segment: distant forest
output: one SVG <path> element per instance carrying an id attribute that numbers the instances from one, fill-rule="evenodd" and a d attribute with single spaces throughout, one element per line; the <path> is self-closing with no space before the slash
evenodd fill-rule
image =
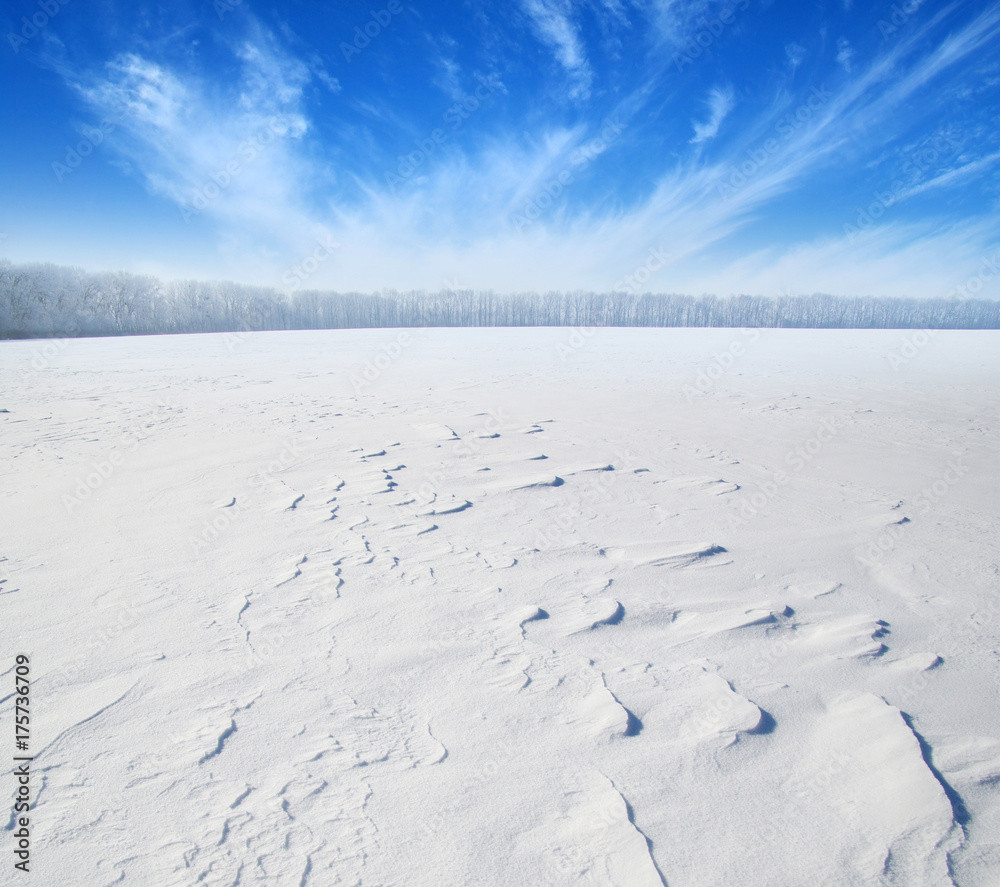
<path id="1" fill-rule="evenodd" d="M 938 329 L 1000 329 L 1000 302 L 992 300 L 847 297 L 818 294 L 807 296 L 733 296 L 575 292 L 501 294 L 489 290 L 428 292 L 387 290 L 377 294 L 307 290 L 287 294 L 275 289 L 221 281 L 161 281 L 155 277 L 119 272 L 88 273 L 80 269 L 49 264 L 14 264 L 0 259 L 0 338 L 95 336 L 310 329 L 431 327 L 552 326 L 583 327 L 738 327 Z"/>

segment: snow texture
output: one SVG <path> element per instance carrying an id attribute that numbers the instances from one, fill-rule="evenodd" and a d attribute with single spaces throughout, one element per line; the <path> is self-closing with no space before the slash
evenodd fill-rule
<path id="1" fill-rule="evenodd" d="M 395 331 L 296 332 L 4 343 L 0 355 L 3 497 L 0 561 L 0 671 L 21 651 L 32 660 L 33 878 L 37 884 L 102 885 L 563 885 L 989 887 L 1000 874 L 997 504 L 998 333 L 943 331 L 899 365 L 903 332 L 767 331 L 753 341 L 739 330 L 602 330 L 572 346 L 573 330 L 422 330 L 391 360 L 374 362 Z M 747 346 L 724 372 L 707 373 L 735 341 Z M 1 693 L 4 724 L 14 701 Z"/>

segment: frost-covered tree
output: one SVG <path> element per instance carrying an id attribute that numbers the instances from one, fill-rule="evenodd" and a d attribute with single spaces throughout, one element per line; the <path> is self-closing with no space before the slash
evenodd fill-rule
<path id="1" fill-rule="evenodd" d="M 786 327 L 795 328 L 935 328 L 1000 329 L 1000 301 L 980 299 L 895 299 L 870 297 L 737 295 L 726 298 L 704 295 L 570 292 L 499 294 L 491 290 L 452 289 L 434 293 L 387 290 L 374 294 L 303 290 L 291 296 L 275 289 L 221 281 L 160 281 L 155 277 L 118 272 L 89 273 L 80 269 L 48 264 L 15 264 L 0 259 L 0 336 L 106 335 L 267 330 L 458 326 Z"/>

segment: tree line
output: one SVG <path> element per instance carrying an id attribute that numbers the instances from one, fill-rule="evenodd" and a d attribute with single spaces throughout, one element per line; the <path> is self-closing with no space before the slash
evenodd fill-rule
<path id="1" fill-rule="evenodd" d="M 816 294 L 808 296 L 706 295 L 565 292 L 501 294 L 490 290 L 464 290 L 364 293 L 303 290 L 290 295 L 276 289 L 222 281 L 161 281 L 157 277 L 120 272 L 93 272 L 51 264 L 16 264 L 0 259 L 0 338 L 95 336 L 310 329 L 527 326 L 610 327 L 739 327 L 949 329 L 1000 329 L 1000 301 L 986 299 L 850 297 Z"/>

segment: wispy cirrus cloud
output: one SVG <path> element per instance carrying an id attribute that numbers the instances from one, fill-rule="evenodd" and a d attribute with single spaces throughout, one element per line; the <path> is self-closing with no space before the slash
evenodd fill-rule
<path id="1" fill-rule="evenodd" d="M 477 222 L 460 237 L 439 236 L 408 248 L 399 259 L 419 286 L 435 287 L 434 267 L 450 267 L 454 276 L 475 286 L 490 286 L 503 279 L 511 289 L 603 285 L 609 288 L 652 246 L 668 245 L 674 262 L 660 274 L 655 288 L 682 291 L 767 291 L 782 287 L 804 292 L 821 291 L 933 294 L 956 273 L 934 256 L 949 255 L 973 258 L 988 249 L 995 228 L 986 223 L 947 227 L 889 221 L 853 243 L 844 237 L 843 225 L 856 220 L 853 209 L 834 219 L 833 231 L 824 238 L 791 247 L 784 245 L 719 262 L 708 273 L 697 258 L 719 254 L 717 248 L 743 230 L 769 203 L 831 167 L 852 142 L 855 131 L 881 126 L 881 139 L 891 139 L 906 127 L 905 105 L 934 75 L 974 51 L 984 38 L 984 23 L 978 20 L 949 37 L 946 45 L 925 51 L 927 29 L 919 29 L 868 61 L 834 88 L 806 93 L 798 105 L 791 95 L 744 128 L 759 135 L 749 141 L 734 138 L 728 150 L 705 163 L 696 155 L 681 159 L 662 173 L 646 196 L 628 206 L 569 213 L 565 204 L 556 206 L 528 230 L 516 236 L 497 222 L 517 201 L 498 182 L 526 182 L 526 191 L 542 186 L 585 133 L 578 130 L 553 131 L 533 150 L 511 142 L 437 171 L 425 190 L 435 219 L 447 218 L 449 199 L 437 204 L 443 195 L 470 193 L 491 196 L 477 207 Z M 364 222 L 364 212 L 354 217 L 355 228 L 345 236 L 362 242 L 378 230 L 400 232 L 396 243 L 405 243 L 419 204 L 409 203 L 403 216 L 390 200 L 379 204 L 378 223 Z M 730 90 L 718 88 L 709 94 L 709 119 L 697 123 L 695 145 L 715 135 L 734 102 Z M 771 136 L 774 144 L 749 171 L 740 187 L 727 194 L 719 187 L 755 153 L 759 155 Z M 621 155 L 611 151 L 596 163 L 620 164 Z"/>
<path id="2" fill-rule="evenodd" d="M 724 9 L 743 11 L 749 6 L 751 0 L 652 0 L 648 5 L 648 14 L 661 42 L 670 45 L 676 45 L 687 39 L 692 32 L 704 29 L 710 18 L 714 27 L 719 27 L 718 12 Z"/>
<path id="3" fill-rule="evenodd" d="M 993 153 L 942 171 L 930 178 L 908 188 L 897 196 L 897 201 L 931 191 L 948 188 L 962 181 L 982 174 L 1000 162 L 1000 152 Z"/>
<path id="4" fill-rule="evenodd" d="M 710 140 L 717 135 L 722 122 L 732 109 L 734 105 L 734 95 L 731 87 L 716 87 L 711 90 L 706 103 L 709 111 L 709 118 L 704 122 L 692 121 L 695 133 L 691 141 L 692 145 Z"/>
<path id="5" fill-rule="evenodd" d="M 785 52 L 787 61 L 790 67 L 794 72 L 803 62 L 807 54 L 806 48 L 795 42 L 788 44 L 785 48 Z"/>
<path id="6" fill-rule="evenodd" d="M 571 99 L 584 99 L 589 98 L 593 75 L 587 59 L 585 49 L 572 18 L 572 5 L 564 0 L 523 0 L 523 8 L 528 15 L 538 38 L 553 49 L 557 60 L 569 76 L 570 80 L 568 95 Z"/>
<path id="7" fill-rule="evenodd" d="M 975 219 L 956 224 L 892 222 L 872 229 L 852 242 L 841 236 L 823 236 L 796 245 L 755 250 L 727 264 L 698 276 L 708 292 L 783 294 L 796 295 L 816 293 L 910 297 L 946 298 L 985 268 L 988 285 L 977 292 L 980 297 L 1000 297 L 996 272 L 999 251 L 992 220 Z M 690 272 L 680 280 L 691 280 Z"/>
<path id="8" fill-rule="evenodd" d="M 240 75 L 224 90 L 195 74 L 133 52 L 116 56 L 100 67 L 75 74 L 72 84 L 96 114 L 116 122 L 116 147 L 153 193 L 174 202 L 187 217 L 201 216 L 270 237 L 296 235 L 311 226 L 301 200 L 308 174 L 307 163 L 299 146 L 310 125 L 303 109 L 303 88 L 310 78 L 309 65 L 283 51 L 271 33 L 252 21 L 245 36 L 233 42 L 232 54 Z"/>
<path id="9" fill-rule="evenodd" d="M 671 291 L 843 290 L 848 284 L 875 293 L 934 286 L 954 270 L 938 259 L 936 275 L 927 267 L 935 253 L 971 257 L 987 248 L 996 224 L 914 226 L 897 206 L 919 193 L 943 192 L 992 168 L 996 156 L 971 149 L 925 170 L 894 198 L 893 212 L 854 243 L 844 238 L 843 226 L 857 217 L 851 206 L 831 218 L 824 233 L 813 232 L 762 250 L 739 240 L 778 201 L 839 171 L 847 155 L 893 177 L 894 150 L 910 126 L 907 108 L 923 89 L 998 36 L 1000 4 L 941 36 L 948 9 L 921 19 L 878 49 L 827 56 L 829 83 L 801 85 L 787 73 L 771 83 L 769 96 L 741 87 L 738 116 L 733 87 L 702 82 L 682 106 L 676 97 L 680 87 L 650 60 L 617 103 L 624 116 L 613 138 L 600 135 L 608 106 L 593 110 L 607 84 L 598 80 L 572 7 L 554 0 L 524 0 L 532 27 L 568 79 L 569 106 L 547 97 L 523 108 L 509 103 L 503 128 L 484 126 L 485 110 L 470 111 L 436 148 L 429 134 L 443 123 L 441 113 L 422 126 L 405 105 L 391 102 L 384 92 L 345 83 L 337 95 L 335 137 L 324 149 L 339 162 L 337 187 L 326 187 L 320 172 L 327 161 L 308 138 L 323 121 L 310 118 L 307 89 L 317 74 L 307 55 L 294 53 L 248 15 L 246 28 L 229 46 L 236 74 L 230 84 L 209 83 L 179 61 L 137 51 L 114 57 L 106 66 L 77 76 L 78 89 L 97 113 L 126 107 L 120 153 L 153 192 L 185 207 L 273 116 L 289 123 L 287 132 L 238 171 L 224 193 L 199 212 L 214 222 L 238 275 L 280 284 L 280 270 L 305 252 L 318 230 L 328 231 L 344 247 L 314 275 L 309 285 L 342 289 L 441 288 L 447 279 L 496 290 L 610 288 L 655 246 L 672 256 L 650 288 Z M 404 188 L 389 188 L 378 164 L 350 163 L 360 147 L 376 149 L 371 131 L 404 133 L 402 152 L 430 144 Z M 469 98 L 462 86 L 475 69 L 458 63 L 460 48 L 439 40 L 424 71 L 450 102 Z M 711 6 L 706 0 L 662 1 L 654 12 L 666 17 Z M 666 146 L 651 122 L 673 115 L 677 134 Z M 860 131 L 879 149 L 877 165 L 856 138 Z M 905 238 L 923 245 L 922 259 L 900 267 L 915 256 Z M 605 13 L 618 21 L 625 8 L 612 2 Z M 511 223 L 531 206 L 530 225 Z M 774 45 L 777 65 L 786 42 Z"/>
<path id="10" fill-rule="evenodd" d="M 838 63 L 848 74 L 851 73 L 853 60 L 855 53 L 849 41 L 844 38 L 840 38 L 837 43 L 837 52 L 836 59 Z"/>

